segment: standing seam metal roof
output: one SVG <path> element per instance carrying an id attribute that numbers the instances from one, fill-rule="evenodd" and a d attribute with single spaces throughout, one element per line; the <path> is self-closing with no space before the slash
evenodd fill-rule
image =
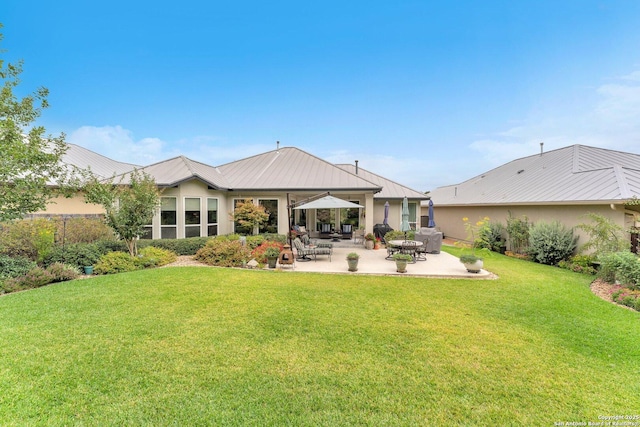
<path id="1" fill-rule="evenodd" d="M 448 205 L 483 204 L 556 203 L 607 202 L 627 199 L 635 195 L 640 195 L 640 155 L 581 145 L 571 146 L 515 160 L 456 185 L 437 188 L 430 194 L 435 203 L 441 206 Z"/>

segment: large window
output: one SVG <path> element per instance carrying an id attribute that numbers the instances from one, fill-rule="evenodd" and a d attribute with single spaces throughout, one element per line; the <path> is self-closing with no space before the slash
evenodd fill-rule
<path id="1" fill-rule="evenodd" d="M 327 232 L 333 230 L 335 226 L 335 209 L 316 209 L 316 217 L 317 225 L 316 230 L 322 232 Z"/>
<path id="2" fill-rule="evenodd" d="M 207 236 L 216 236 L 218 233 L 218 199 L 208 198 L 207 201 Z"/>
<path id="3" fill-rule="evenodd" d="M 341 220 L 341 224 L 348 224 L 352 225 L 352 230 L 356 230 L 359 226 L 359 222 L 360 210 L 359 208 L 348 208 L 346 209 L 341 209 L 340 212 Z M 359 201 L 351 200 L 351 202 L 359 204 Z"/>
<path id="4" fill-rule="evenodd" d="M 177 199 L 174 197 L 161 197 L 161 239 L 173 239 L 177 238 Z"/>
<path id="5" fill-rule="evenodd" d="M 234 232 L 241 235 L 252 235 L 253 233 L 253 229 L 249 226 L 245 226 L 241 225 L 238 221 L 234 221 Z M 251 199 L 235 199 L 234 202 L 234 212 L 238 205 L 245 203 L 252 203 Z"/>
<path id="6" fill-rule="evenodd" d="M 185 198 L 184 202 L 185 218 L 185 237 L 200 237 L 201 233 L 201 202 L 200 198 Z"/>
<path id="7" fill-rule="evenodd" d="M 418 210 L 417 206 L 419 206 L 415 203 L 410 203 L 408 204 L 409 210 L 409 224 L 412 230 L 417 230 L 417 214 Z"/>
<path id="8" fill-rule="evenodd" d="M 259 231 L 261 233 L 278 233 L 278 200 L 274 199 L 260 199 L 259 204 L 265 208 L 265 212 L 270 216 L 266 224 L 260 226 Z"/>

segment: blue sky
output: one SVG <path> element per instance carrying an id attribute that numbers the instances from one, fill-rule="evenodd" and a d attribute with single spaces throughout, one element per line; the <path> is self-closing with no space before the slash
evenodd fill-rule
<path id="1" fill-rule="evenodd" d="M 349 2 L 237 1 L 111 1 L 107 2 L 3 0 L 0 5 L 5 60 L 23 59 L 22 95 L 42 85 L 50 89 L 50 106 L 39 121 L 51 134 L 65 132 L 69 141 L 121 161 L 148 164 L 181 154 L 215 166 L 274 149 L 278 139 L 282 146 L 295 146 L 334 163 L 354 163 L 422 192 L 462 181 L 513 159 L 539 153 L 541 141 L 547 151 L 576 143 L 640 153 L 640 2 L 635 0 L 473 1 L 353 1 Z"/>

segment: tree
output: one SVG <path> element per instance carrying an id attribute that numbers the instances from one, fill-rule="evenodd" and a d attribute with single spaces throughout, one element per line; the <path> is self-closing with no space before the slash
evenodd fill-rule
<path id="1" fill-rule="evenodd" d="M 66 172 L 60 160 L 67 149 L 63 133 L 59 137 L 45 136 L 45 129 L 41 126 L 33 126 L 34 122 L 49 105 L 47 101 L 48 91 L 45 87 L 39 88 L 32 94 L 18 100 L 13 91 L 20 83 L 19 77 L 22 72 L 22 61 L 12 64 L 0 59 L 0 78 L 2 82 L 0 89 L 0 222 L 23 217 L 27 213 L 45 209 L 48 200 L 55 195 L 54 183 L 60 188 Z M 0 41 L 4 38 L 0 32 Z"/>
<path id="2" fill-rule="evenodd" d="M 255 205 L 251 199 L 238 202 L 232 215 L 233 220 L 239 224 L 243 228 L 249 230 L 252 234 L 255 228 L 267 223 L 269 216 L 264 207 L 260 205 Z"/>
<path id="3" fill-rule="evenodd" d="M 108 226 L 112 228 L 118 237 L 126 242 L 130 255 L 137 256 L 137 239 L 145 232 L 145 227 L 152 223 L 152 219 L 160 204 L 160 193 L 154 180 L 148 174 L 135 170 L 126 176 L 129 184 L 124 184 L 124 176 L 120 183 L 114 185 L 113 182 L 100 182 L 95 176 L 85 185 L 85 202 L 101 205 L 105 210 L 105 220 Z"/>
<path id="4" fill-rule="evenodd" d="M 600 214 L 590 212 L 582 216 L 591 220 L 591 223 L 581 223 L 576 227 L 586 232 L 589 236 L 590 240 L 581 247 L 581 251 L 592 251 L 596 258 L 600 258 L 609 253 L 613 253 L 629 249 L 629 242 L 625 237 L 623 227 L 614 223 L 608 218 Z"/>

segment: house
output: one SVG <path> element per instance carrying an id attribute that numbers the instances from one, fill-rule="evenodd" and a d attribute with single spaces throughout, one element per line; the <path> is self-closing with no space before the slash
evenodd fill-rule
<path id="1" fill-rule="evenodd" d="M 434 206 L 434 217 L 437 227 L 449 238 L 466 239 L 462 217 L 468 217 L 471 221 L 488 216 L 492 222 L 499 222 L 505 225 L 509 216 L 518 217 L 526 216 L 530 222 L 558 220 L 569 228 L 589 221 L 583 216 L 588 213 L 597 213 L 609 218 L 612 222 L 626 229 L 633 227 L 640 216 L 640 206 L 633 203 L 633 199 L 640 196 L 640 155 L 581 145 L 574 145 L 515 160 L 458 184 L 438 188 L 430 193 Z M 580 230 L 575 228 L 574 233 L 580 237 L 579 244 L 588 242 L 588 237 Z M 427 203 L 422 203 L 423 214 L 427 211 Z"/>
<path id="2" fill-rule="evenodd" d="M 389 223 L 393 228 L 399 228 L 401 220 L 401 202 L 404 197 L 408 197 L 413 227 L 417 226 L 421 201 L 426 199 L 426 195 L 353 165 L 335 165 L 295 147 L 285 147 L 218 166 L 212 166 L 181 156 L 143 167 L 117 162 L 75 145 L 70 145 L 69 151 L 63 160 L 82 168 L 89 167 L 105 178 L 120 174 L 126 184 L 127 173 L 135 168 L 150 175 L 162 191 L 160 209 L 148 228 L 147 238 L 178 238 L 235 233 L 250 234 L 255 231 L 286 234 L 292 224 L 303 226 L 319 236 L 321 231 L 328 229 L 342 231 L 345 225 L 371 232 L 375 223 L 383 223 L 385 202 L 390 202 Z M 246 200 L 264 206 L 269 214 L 269 222 L 258 230 L 246 230 L 233 221 L 231 214 L 236 206 Z M 41 215 L 84 215 L 102 213 L 101 206 L 85 204 L 81 194 L 71 199 L 57 198 Z M 338 198 L 358 204 L 364 208 L 292 210 L 287 207 L 327 193 Z"/>

